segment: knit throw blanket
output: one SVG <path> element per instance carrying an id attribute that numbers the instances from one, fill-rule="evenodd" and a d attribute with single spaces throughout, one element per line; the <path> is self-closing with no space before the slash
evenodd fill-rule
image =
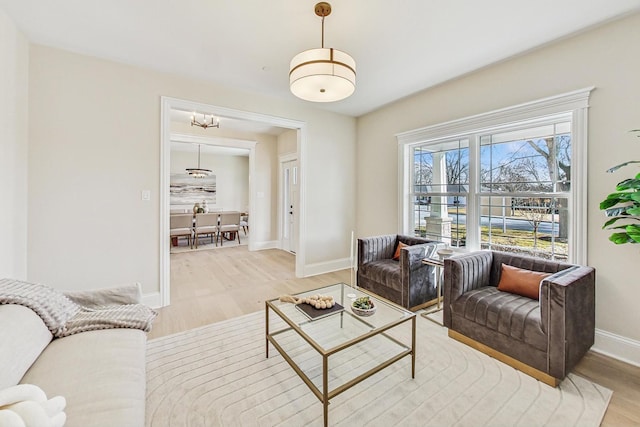
<path id="1" fill-rule="evenodd" d="M 75 303 L 62 293 L 48 286 L 9 279 L 0 279 L 0 304 L 15 304 L 28 307 L 41 317 L 46 326 L 56 338 L 63 337 L 85 331 L 116 328 L 131 328 L 140 329 L 146 332 L 150 331 L 153 320 L 157 317 L 157 312 L 142 304 L 107 305 L 98 307 L 85 307 Z"/>

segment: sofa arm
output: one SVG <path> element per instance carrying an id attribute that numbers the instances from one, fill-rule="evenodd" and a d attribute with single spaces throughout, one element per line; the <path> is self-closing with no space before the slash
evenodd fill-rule
<path id="1" fill-rule="evenodd" d="M 551 275 L 542 281 L 540 293 L 540 303 L 542 330 L 548 334 L 548 360 L 550 374 L 558 378 L 563 378 L 571 370 L 584 354 L 594 344 L 595 324 L 595 268 L 584 266 L 574 266 Z"/>
<path id="2" fill-rule="evenodd" d="M 493 260 L 493 253 L 490 251 L 478 251 L 459 255 L 444 260 L 444 310 L 443 317 L 445 327 L 451 327 L 451 311 L 450 306 L 461 296 L 468 291 L 490 285 L 490 277 L 491 267 Z"/>
<path id="3" fill-rule="evenodd" d="M 65 291 L 64 294 L 75 303 L 82 306 L 90 308 L 108 305 L 114 305 L 135 304 L 140 303 L 142 298 L 141 287 L 139 283 L 134 284 L 118 286 L 117 287 L 105 288 L 87 291 Z"/>

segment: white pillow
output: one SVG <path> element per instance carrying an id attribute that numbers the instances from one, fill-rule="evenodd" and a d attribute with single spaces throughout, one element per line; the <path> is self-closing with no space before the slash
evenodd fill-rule
<path id="1" fill-rule="evenodd" d="M 61 396 L 57 396 L 51 399 L 47 399 L 46 394 L 37 386 L 30 384 L 19 384 L 0 391 L 0 425 L 12 427 L 62 427 L 66 421 L 66 415 L 63 411 L 66 405 L 65 399 Z"/>

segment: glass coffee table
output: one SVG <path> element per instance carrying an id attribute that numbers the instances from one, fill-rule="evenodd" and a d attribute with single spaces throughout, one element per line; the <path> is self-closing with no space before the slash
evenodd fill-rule
<path id="1" fill-rule="evenodd" d="M 315 395 L 323 404 L 324 426 L 328 425 L 328 402 L 334 397 L 405 357 L 411 355 L 411 377 L 415 378 L 415 359 L 416 315 L 398 306 L 359 288 L 355 289 L 344 283 L 337 284 L 294 295 L 298 297 L 308 297 L 316 294 L 333 296 L 334 301 L 345 309 L 313 320 L 294 304 L 274 299 L 265 302 L 266 329 L 266 357 L 269 358 L 269 344 L 273 345 Z M 352 299 L 368 295 L 376 307 L 375 313 L 367 317 L 357 316 L 351 309 Z"/>

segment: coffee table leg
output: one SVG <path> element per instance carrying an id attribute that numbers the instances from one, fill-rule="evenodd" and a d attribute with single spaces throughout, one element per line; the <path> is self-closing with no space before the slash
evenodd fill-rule
<path id="1" fill-rule="evenodd" d="M 270 357 L 269 356 L 269 342 L 268 338 L 269 334 L 269 308 L 268 304 L 265 303 L 265 314 L 266 318 L 265 319 L 266 331 L 265 335 L 266 347 L 266 358 Z"/>
<path id="2" fill-rule="evenodd" d="M 323 358 L 323 409 L 324 423 L 324 427 L 328 427 L 328 404 L 329 406 L 328 397 L 328 356 L 324 355 Z"/>
<path id="3" fill-rule="evenodd" d="M 412 319 L 412 378 L 415 378 L 415 374 L 416 344 L 416 317 L 415 315 Z"/>

